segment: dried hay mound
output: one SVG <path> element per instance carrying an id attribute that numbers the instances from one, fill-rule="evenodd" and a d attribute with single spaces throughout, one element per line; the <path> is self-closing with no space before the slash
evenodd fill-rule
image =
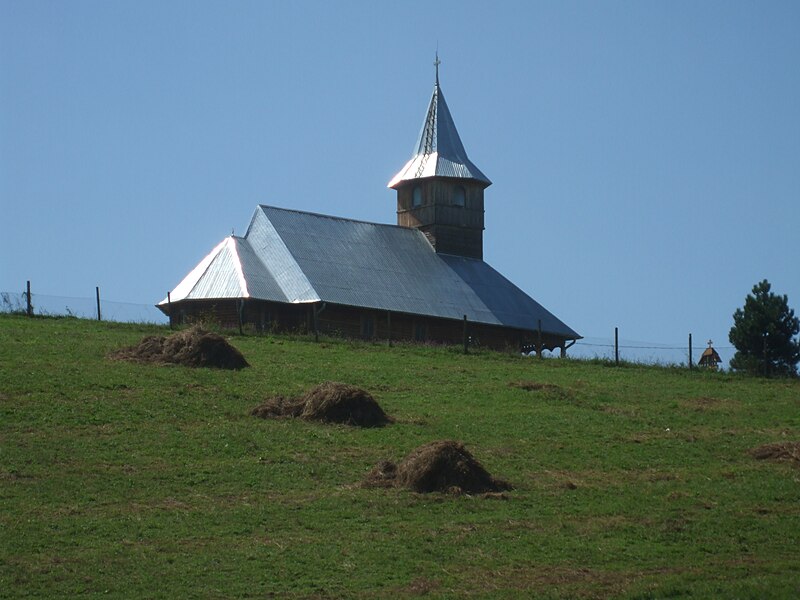
<path id="1" fill-rule="evenodd" d="M 780 442 L 762 445 L 751 449 L 748 453 L 754 458 L 760 460 L 788 460 L 800 466 L 800 442 Z"/>
<path id="2" fill-rule="evenodd" d="M 298 398 L 288 399 L 282 396 L 271 398 L 251 411 L 252 415 L 263 418 L 272 418 L 289 417 L 333 423 L 339 423 L 364 427 L 379 427 L 391 423 L 391 419 L 369 393 L 362 389 L 351 385 L 334 382 L 324 382 Z"/>
<path id="3" fill-rule="evenodd" d="M 354 386 L 333 382 L 324 382 L 304 395 L 304 407 L 300 417 L 306 419 L 349 424 L 367 427 L 380 426 L 390 423 L 390 419 L 370 394 L 364 390 Z"/>
<path id="4" fill-rule="evenodd" d="M 266 400 L 264 403 L 251 410 L 250 415 L 265 419 L 272 418 L 291 417 L 293 418 L 300 417 L 304 407 L 304 403 L 295 399 L 287 398 L 283 396 L 276 396 Z"/>
<path id="5" fill-rule="evenodd" d="M 368 474 L 363 483 L 366 487 L 403 487 L 419 493 L 442 492 L 459 494 L 464 493 L 492 493 L 513 489 L 509 483 L 492 477 L 460 442 L 446 440 L 432 442 L 415 449 L 397 465 L 389 461 L 382 461 Z"/>
<path id="6" fill-rule="evenodd" d="M 362 487 L 393 487 L 397 485 L 397 465 L 389 460 L 383 460 L 378 463 L 367 475 L 362 482 Z"/>
<path id="7" fill-rule="evenodd" d="M 176 364 L 192 367 L 206 367 L 237 370 L 249 366 L 243 355 L 220 335 L 206 331 L 199 327 L 193 327 L 167 337 L 161 336 L 147 336 L 137 345 L 122 349 L 112 354 L 112 358 L 148 363 L 163 364 Z"/>

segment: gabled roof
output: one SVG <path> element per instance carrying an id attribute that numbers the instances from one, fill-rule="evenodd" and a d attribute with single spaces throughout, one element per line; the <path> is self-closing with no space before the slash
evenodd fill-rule
<path id="1" fill-rule="evenodd" d="M 700 364 L 705 364 L 709 362 L 723 362 L 717 350 L 710 346 L 704 350 L 699 361 Z"/>
<path id="2" fill-rule="evenodd" d="M 218 245 L 171 293 L 171 301 L 232 298 L 251 298 L 284 303 L 311 303 L 320 301 L 351 306 L 461 320 L 465 314 L 470 321 L 536 331 L 540 319 L 543 332 L 578 340 L 579 335 L 482 260 L 436 253 L 421 231 L 393 225 L 377 224 L 261 205 L 256 210 L 244 238 L 231 236 Z M 166 306 L 166 298 L 159 305 Z"/>
<path id="3" fill-rule="evenodd" d="M 487 186 L 492 183 L 468 158 L 439 84 L 438 73 L 438 56 L 437 58 L 437 75 L 432 97 L 416 144 L 411 158 L 389 183 L 388 187 L 395 188 L 405 181 L 436 176 L 479 180 Z"/>

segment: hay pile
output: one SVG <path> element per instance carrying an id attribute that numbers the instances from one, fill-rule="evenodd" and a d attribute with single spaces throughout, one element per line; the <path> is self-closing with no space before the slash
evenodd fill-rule
<path id="1" fill-rule="evenodd" d="M 752 448 L 749 452 L 752 457 L 759 460 L 788 460 L 800 467 L 800 442 L 793 442 L 787 441 L 768 444 Z"/>
<path id="2" fill-rule="evenodd" d="M 332 423 L 339 423 L 364 427 L 379 427 L 391 423 L 391 419 L 369 393 L 362 389 L 351 385 L 333 382 L 324 382 L 302 396 L 295 398 L 280 396 L 273 397 L 251 411 L 251 415 L 263 418 L 273 418 L 288 417 Z"/>
<path id="3" fill-rule="evenodd" d="M 122 349 L 112 354 L 112 358 L 146 363 L 163 364 L 176 364 L 191 367 L 206 367 L 237 370 L 249 366 L 243 355 L 220 335 L 206 331 L 199 327 L 193 327 L 167 337 L 161 336 L 147 336 L 137 345 Z"/>
<path id="4" fill-rule="evenodd" d="M 304 403 L 302 398 L 287 398 L 283 396 L 275 396 L 267 400 L 262 404 L 252 409 L 250 415 L 266 419 L 287 417 L 296 418 L 300 417 L 304 408 Z"/>
<path id="5" fill-rule="evenodd" d="M 431 442 L 416 449 L 398 464 L 383 460 L 370 472 L 361 484 L 367 487 L 403 487 L 419 493 L 442 492 L 459 494 L 464 493 L 485 493 L 498 492 L 513 489 L 509 483 L 492 477 L 460 442 L 447 440 Z"/>

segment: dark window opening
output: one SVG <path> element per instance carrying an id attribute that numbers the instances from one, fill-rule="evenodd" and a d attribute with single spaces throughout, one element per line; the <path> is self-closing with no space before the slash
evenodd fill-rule
<path id="1" fill-rule="evenodd" d="M 453 198 L 453 203 L 455 206 L 464 207 L 465 203 L 466 194 L 464 188 L 460 186 L 455 188 Z"/>
<path id="2" fill-rule="evenodd" d="M 412 207 L 417 207 L 421 206 L 422 202 L 422 189 L 418 186 L 413 188 L 412 195 Z"/>

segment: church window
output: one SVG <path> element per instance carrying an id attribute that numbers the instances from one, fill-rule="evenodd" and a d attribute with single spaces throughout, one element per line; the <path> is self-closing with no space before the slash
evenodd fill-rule
<path id="1" fill-rule="evenodd" d="M 454 191 L 453 198 L 453 203 L 455 206 L 464 207 L 465 205 L 465 190 L 462 186 L 457 186 Z"/>
<path id="2" fill-rule="evenodd" d="M 421 187 L 417 186 L 413 188 L 412 195 L 412 207 L 417 207 L 421 206 L 422 202 L 422 192 Z"/>

